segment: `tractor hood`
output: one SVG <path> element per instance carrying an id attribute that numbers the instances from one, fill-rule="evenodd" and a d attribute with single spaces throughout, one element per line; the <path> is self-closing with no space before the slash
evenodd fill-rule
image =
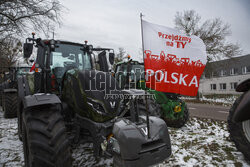
<path id="1" fill-rule="evenodd" d="M 63 99 L 80 115 L 88 118 L 96 122 L 104 122 L 113 118 L 119 113 L 118 109 L 119 109 L 122 92 L 120 90 L 117 83 L 112 75 L 101 71 L 91 70 L 81 70 L 73 69 L 68 71 L 66 75 L 64 80 L 63 93 Z"/>
<path id="2" fill-rule="evenodd" d="M 119 88 L 117 83 L 112 75 L 109 74 L 101 71 L 91 70 L 85 70 L 83 71 L 78 71 L 78 75 L 75 75 L 75 80 L 74 87 L 79 87 L 83 94 L 83 95 L 80 96 L 85 98 L 84 99 L 80 98 L 81 100 L 87 102 L 83 105 L 85 106 L 87 105 L 89 110 L 91 110 L 89 115 L 95 120 L 96 118 L 101 118 L 100 120 L 96 120 L 98 122 L 107 121 L 105 120 L 110 119 L 116 116 L 117 114 L 120 103 L 120 96 L 122 93 Z M 75 92 L 76 95 L 80 92 Z M 76 89 L 76 91 L 80 91 L 78 90 Z"/>

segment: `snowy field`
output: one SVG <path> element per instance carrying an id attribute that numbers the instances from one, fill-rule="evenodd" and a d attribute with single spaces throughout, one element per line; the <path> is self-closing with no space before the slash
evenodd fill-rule
<path id="1" fill-rule="evenodd" d="M 169 131 L 171 136 L 172 148 L 172 156 L 166 161 L 156 166 L 158 167 L 169 166 L 231 166 L 242 167 L 250 166 L 244 159 L 242 154 L 236 150 L 232 142 L 230 142 L 226 124 L 225 122 L 220 122 L 204 119 L 192 118 L 186 126 L 178 130 L 170 128 Z M 17 119 L 4 119 L 2 111 L 0 114 L 0 167 L 19 167 L 24 166 L 22 150 L 22 143 L 18 140 L 17 131 Z M 112 159 L 103 159 L 105 158 L 95 159 L 92 153 L 91 144 L 80 144 L 73 152 L 74 161 L 73 166 L 77 167 L 102 166 L 112 166 Z"/>

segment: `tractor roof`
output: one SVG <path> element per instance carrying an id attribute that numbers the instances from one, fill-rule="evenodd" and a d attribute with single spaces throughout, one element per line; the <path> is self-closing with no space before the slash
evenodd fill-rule
<path id="1" fill-rule="evenodd" d="M 83 46 L 83 44 L 79 43 L 73 42 L 62 40 L 56 40 L 54 41 L 58 42 L 59 45 L 60 43 L 63 44 L 67 44 L 74 45 Z M 52 41 L 50 40 L 47 39 L 43 40 L 44 42 L 48 41 Z"/>
<path id="2" fill-rule="evenodd" d="M 139 64 L 140 65 L 144 65 L 144 63 L 139 63 L 141 62 L 133 60 L 131 61 L 130 62 L 130 63 L 134 65 Z M 127 64 L 128 62 L 129 61 L 123 61 L 116 63 L 116 65 Z"/>
<path id="3" fill-rule="evenodd" d="M 57 41 L 57 44 L 66 44 L 79 46 L 83 46 L 85 44 L 81 43 L 74 42 L 62 40 L 54 40 Z M 91 50 L 96 51 L 105 51 L 103 50 L 107 51 L 114 50 L 111 48 L 101 48 L 97 47 L 99 48 L 94 48 Z M 49 40 L 43 40 L 46 41 L 51 41 Z M 86 45 L 90 45 L 92 44 L 88 44 Z"/>

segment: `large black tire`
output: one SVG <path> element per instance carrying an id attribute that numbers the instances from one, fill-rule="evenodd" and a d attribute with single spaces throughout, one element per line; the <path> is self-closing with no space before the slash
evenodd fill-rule
<path id="1" fill-rule="evenodd" d="M 156 103 L 153 99 L 147 99 L 147 101 L 149 113 L 150 116 L 154 116 L 159 117 L 161 116 L 161 112 L 160 105 Z M 138 104 L 139 109 L 140 113 L 140 114 L 145 115 L 147 114 L 146 109 L 146 102 L 144 98 L 143 100 L 141 99 Z"/>
<path id="2" fill-rule="evenodd" d="M 4 117 L 7 118 L 13 118 L 17 117 L 17 104 L 18 102 L 17 93 L 4 93 Z"/>
<path id="3" fill-rule="evenodd" d="M 237 149 L 242 152 L 245 157 L 249 162 L 250 160 L 250 133 L 249 135 L 250 127 L 250 120 L 249 120 L 242 122 L 237 123 L 232 120 L 235 110 L 239 104 L 245 93 L 239 97 L 235 102 L 231 108 L 229 112 L 228 121 L 228 128 L 230 135 L 231 140 L 234 142 Z M 248 133 L 246 132 L 246 128 L 248 128 Z"/>
<path id="4" fill-rule="evenodd" d="M 0 89 L 0 106 L 2 106 L 2 98 L 3 94 L 2 96 L 2 91 Z"/>
<path id="5" fill-rule="evenodd" d="M 179 128 L 183 127 L 188 121 L 189 119 L 189 111 L 186 105 L 186 103 L 184 109 L 183 113 L 184 111 L 184 116 L 181 118 L 175 120 L 166 118 L 166 117 L 163 118 L 165 121 L 168 127 Z"/>
<path id="6" fill-rule="evenodd" d="M 72 165 L 71 151 L 69 141 L 67 137 L 65 125 L 62 117 L 60 113 L 59 106 L 57 105 L 53 105 L 49 106 L 47 105 L 45 106 L 41 106 L 27 110 L 24 110 L 22 114 L 22 135 L 24 152 L 25 166 L 28 167 L 71 167 Z"/>

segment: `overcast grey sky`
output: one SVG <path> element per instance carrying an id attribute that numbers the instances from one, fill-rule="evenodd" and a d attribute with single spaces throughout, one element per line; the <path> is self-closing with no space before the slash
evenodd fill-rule
<path id="1" fill-rule="evenodd" d="M 203 20 L 219 17 L 225 22 L 231 24 L 232 36 L 228 38 L 228 41 L 234 43 L 238 42 L 244 51 L 243 54 L 250 54 L 250 0 L 61 0 L 62 4 L 68 9 L 63 15 L 63 25 L 56 33 L 56 38 L 83 43 L 85 39 L 95 46 L 111 47 L 116 50 L 120 47 L 122 47 L 133 57 L 139 57 L 141 46 L 141 38 L 139 13 L 141 12 L 145 15 L 144 19 L 150 22 L 174 28 L 174 17 L 177 11 L 191 10 L 192 9 L 201 15 Z"/>

